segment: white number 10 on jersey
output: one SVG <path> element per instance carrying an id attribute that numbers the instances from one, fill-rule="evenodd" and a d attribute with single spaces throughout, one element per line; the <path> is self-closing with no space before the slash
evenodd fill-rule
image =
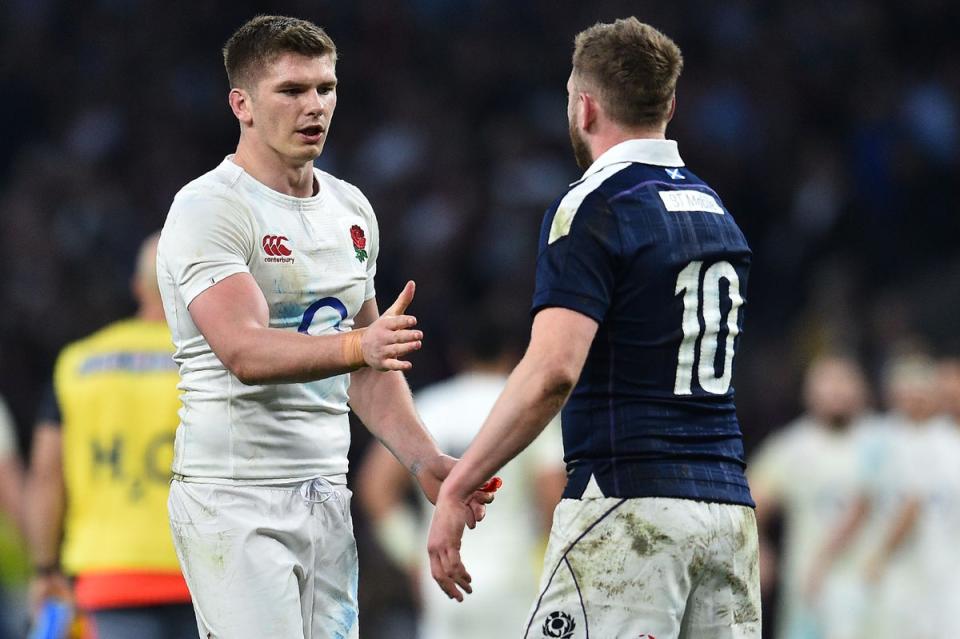
<path id="1" fill-rule="evenodd" d="M 739 310 L 743 303 L 739 288 L 739 279 L 733 266 L 727 261 L 717 262 L 708 267 L 703 275 L 702 307 L 699 292 L 703 261 L 692 261 L 678 275 L 675 295 L 683 294 L 684 311 L 682 321 L 683 338 L 679 350 L 674 393 L 678 395 L 691 395 L 698 337 L 700 342 L 697 374 L 700 387 L 710 394 L 725 394 L 730 388 L 735 339 L 739 332 L 738 322 Z M 720 295 L 720 282 L 724 278 L 728 283 L 728 293 L 731 305 L 727 318 L 727 332 L 723 346 L 724 352 L 722 373 L 717 377 L 714 363 L 719 344 L 722 315 Z M 701 315 L 703 319 L 702 334 L 700 320 Z"/>

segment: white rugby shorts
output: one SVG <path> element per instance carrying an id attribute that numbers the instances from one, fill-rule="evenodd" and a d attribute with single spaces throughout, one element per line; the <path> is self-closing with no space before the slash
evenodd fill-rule
<path id="1" fill-rule="evenodd" d="M 294 486 L 264 486 L 209 484 L 172 481 L 168 506 L 175 548 L 193 600 L 200 639 L 357 639 L 359 635 L 357 602 L 358 564 L 350 510 L 350 490 L 320 478 Z"/>
<path id="2" fill-rule="evenodd" d="M 667 498 L 590 498 L 561 500 L 556 509 L 545 559 L 539 599 L 535 602 L 522 636 L 526 639 L 760 639 L 761 627 L 758 540 L 754 511 L 749 507 Z"/>

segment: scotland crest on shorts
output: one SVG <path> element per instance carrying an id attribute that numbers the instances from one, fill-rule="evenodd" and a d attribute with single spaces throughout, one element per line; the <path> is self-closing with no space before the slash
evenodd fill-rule
<path id="1" fill-rule="evenodd" d="M 353 225 L 350 229 L 351 237 L 355 251 L 356 258 L 362 263 L 364 261 L 368 258 L 368 254 L 365 249 L 366 245 L 366 240 L 364 231 L 359 225 Z"/>
<path id="2" fill-rule="evenodd" d="M 570 639 L 576 626 L 572 617 L 566 613 L 561 611 L 554 611 L 549 614 L 544 622 L 542 629 L 543 636 L 552 639 Z"/>

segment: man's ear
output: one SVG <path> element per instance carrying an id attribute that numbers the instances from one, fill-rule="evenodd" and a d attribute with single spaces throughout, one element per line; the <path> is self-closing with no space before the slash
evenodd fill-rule
<path id="1" fill-rule="evenodd" d="M 672 119 L 675 113 L 677 102 L 676 94 L 674 94 L 672 98 L 670 107 L 666 118 L 666 122 L 669 123 Z"/>
<path id="2" fill-rule="evenodd" d="M 580 105 L 577 123 L 582 130 L 589 132 L 594 125 L 599 115 L 600 106 L 597 100 L 591 94 L 584 92 L 580 92 L 578 98 Z"/>
<path id="3" fill-rule="evenodd" d="M 232 88 L 228 96 L 228 99 L 231 109 L 238 120 L 243 124 L 250 125 L 253 119 L 252 113 L 250 107 L 250 97 L 246 90 L 239 88 Z"/>

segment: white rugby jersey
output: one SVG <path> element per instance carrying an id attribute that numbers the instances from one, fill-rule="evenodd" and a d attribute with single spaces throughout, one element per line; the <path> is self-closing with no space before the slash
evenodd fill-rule
<path id="1" fill-rule="evenodd" d="M 196 296 L 222 279 L 237 273 L 251 273 L 269 304 L 269 327 L 318 335 L 351 330 L 355 316 L 365 301 L 373 298 L 379 235 L 376 220 L 370 204 L 356 187 L 319 170 L 314 171 L 319 187 L 317 195 L 301 199 L 276 192 L 251 177 L 228 156 L 218 167 L 185 186 L 175 197 L 161 235 L 157 261 L 160 290 L 176 349 L 174 359 L 180 365 L 182 405 L 172 470 L 189 481 L 283 483 L 319 476 L 345 475 L 350 438 L 347 411 L 349 375 L 345 374 L 307 383 L 243 385 L 220 361 L 194 323 L 187 309 Z"/>
<path id="2" fill-rule="evenodd" d="M 802 416 L 765 441 L 750 460 L 748 467 L 749 482 L 757 495 L 764 494 L 777 500 L 780 504 L 784 519 L 784 536 L 779 570 L 781 591 L 777 637 L 793 637 L 804 616 L 803 592 L 811 575 L 814 562 L 829 538 L 847 517 L 863 490 L 859 446 L 858 442 L 870 418 L 864 417 L 840 431 L 833 430 L 809 416 Z M 856 571 L 845 556 L 833 571 Z"/>

